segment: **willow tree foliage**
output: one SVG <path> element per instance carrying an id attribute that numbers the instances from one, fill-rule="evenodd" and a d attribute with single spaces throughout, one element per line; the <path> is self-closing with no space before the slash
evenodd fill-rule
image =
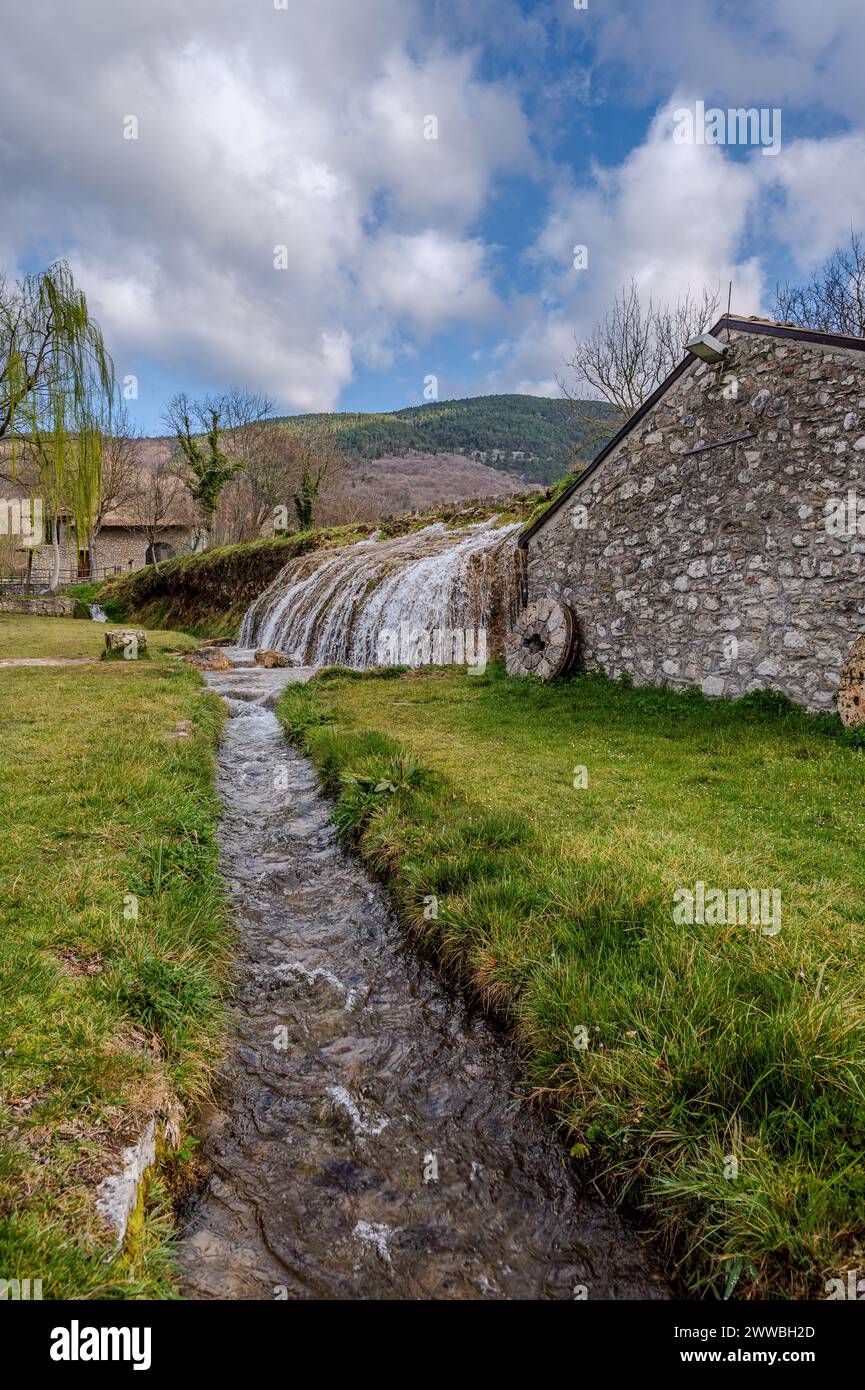
<path id="1" fill-rule="evenodd" d="M 78 549 L 85 549 L 99 504 L 104 434 L 110 422 L 114 385 L 113 367 L 98 324 L 89 315 L 84 293 L 77 288 L 68 265 L 60 260 L 43 272 L 28 276 L 11 287 L 0 279 L 0 438 L 8 437 L 12 477 L 22 454 L 35 464 L 36 480 L 52 525 L 54 544 L 54 586 L 59 578 L 60 557 L 58 519 L 66 515 L 73 523 Z"/>

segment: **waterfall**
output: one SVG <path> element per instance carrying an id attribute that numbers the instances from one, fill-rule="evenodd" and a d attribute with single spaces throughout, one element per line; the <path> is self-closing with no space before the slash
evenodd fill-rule
<path id="1" fill-rule="evenodd" d="M 343 548 L 314 551 L 291 560 L 246 611 L 240 635 L 241 646 L 276 648 L 303 665 L 341 665 L 360 669 L 392 661 L 412 665 L 432 659 L 448 662 L 449 639 L 435 634 L 463 634 L 466 653 L 477 650 L 479 633 L 486 653 L 497 655 L 519 599 L 515 551 L 519 523 L 498 527 L 486 522 L 450 532 L 442 522 L 398 538 L 365 540 Z M 406 652 L 405 634 L 409 634 L 412 652 Z M 459 642 L 452 650 L 464 650 Z"/>
<path id="2" fill-rule="evenodd" d="M 106 613 L 102 606 L 91 602 L 88 606 L 91 619 L 96 622 L 107 622 L 108 618 Z"/>

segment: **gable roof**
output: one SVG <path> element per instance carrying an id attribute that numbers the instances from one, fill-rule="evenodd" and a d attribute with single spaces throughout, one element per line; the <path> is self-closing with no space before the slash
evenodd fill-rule
<path id="1" fill-rule="evenodd" d="M 185 489 L 179 489 L 169 500 L 161 526 L 165 528 L 193 528 L 196 524 L 197 514 L 193 503 Z M 134 497 L 129 497 L 115 508 L 107 511 L 103 519 L 102 526 L 132 530 L 142 529 L 147 523 L 141 520 L 136 511 Z"/>
<path id="2" fill-rule="evenodd" d="M 519 538 L 518 546 L 524 548 L 533 535 L 554 515 L 603 461 L 627 436 L 634 427 L 653 409 L 670 387 L 698 359 L 689 351 L 683 360 L 676 366 L 659 386 L 626 421 L 616 434 L 607 442 L 591 462 Z M 786 323 L 780 323 L 755 316 L 743 317 L 725 314 L 709 331 L 716 336 L 724 328 L 771 337 L 779 337 L 814 343 L 825 346 L 865 351 L 865 339 L 857 337 L 819 331 Z"/>

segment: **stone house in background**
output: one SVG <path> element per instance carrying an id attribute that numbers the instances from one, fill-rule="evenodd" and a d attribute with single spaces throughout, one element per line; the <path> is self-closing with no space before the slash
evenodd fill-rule
<path id="1" fill-rule="evenodd" d="M 54 523 L 41 510 L 42 544 L 27 544 L 23 535 L 14 535 L 17 528 L 11 514 L 16 500 L 20 505 L 18 510 L 34 516 L 32 490 L 22 483 L 11 483 L 7 480 L 0 485 L 3 505 L 0 521 L 0 581 L 26 581 L 29 572 L 30 584 L 35 587 L 49 583 L 53 572 L 53 524 L 59 528 L 61 551 L 61 583 L 90 578 L 99 579 L 140 568 L 152 562 L 154 547 L 158 561 L 193 550 L 200 533 L 191 502 L 186 494 L 179 494 L 151 540 L 151 528 L 141 522 L 132 506 L 120 508 L 107 514 L 96 538 L 94 572 L 91 576 L 89 552 L 78 548 L 70 518 L 61 515 Z"/>
<path id="2" fill-rule="evenodd" d="M 137 569 L 153 562 L 152 547 L 148 531 L 129 510 L 120 509 L 107 514 L 95 542 L 95 556 L 97 576 Z M 191 506 L 185 498 L 178 498 L 154 536 L 157 562 L 195 549 L 196 538 L 200 536 L 200 527 L 196 526 Z"/>
<path id="3" fill-rule="evenodd" d="M 699 684 L 707 695 L 740 696 L 756 688 L 775 688 L 811 710 L 832 710 L 849 649 L 865 628 L 865 341 L 731 314 L 712 329 L 733 351 L 715 365 L 689 354 L 590 464 L 524 535 L 528 602 L 551 596 L 569 604 L 577 617 L 582 663 L 616 677 L 626 672 L 638 683 Z"/>

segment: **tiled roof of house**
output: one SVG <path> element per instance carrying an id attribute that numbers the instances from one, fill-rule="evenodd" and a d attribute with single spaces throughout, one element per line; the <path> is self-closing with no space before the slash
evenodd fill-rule
<path id="1" fill-rule="evenodd" d="M 0 442 L 0 499 L 9 501 L 39 496 L 39 485 L 31 470 L 19 461 L 12 478 L 12 468 L 9 456 L 8 440 Z M 194 504 L 186 489 L 179 485 L 175 496 L 163 523 L 165 528 L 181 527 L 188 528 L 196 524 L 196 512 Z M 130 499 L 106 514 L 102 525 L 138 530 L 142 525 L 136 514 L 134 502 Z M 60 507 L 59 516 L 71 516 L 71 508 Z M 141 477 L 147 477 L 147 468 L 141 470 Z"/>

